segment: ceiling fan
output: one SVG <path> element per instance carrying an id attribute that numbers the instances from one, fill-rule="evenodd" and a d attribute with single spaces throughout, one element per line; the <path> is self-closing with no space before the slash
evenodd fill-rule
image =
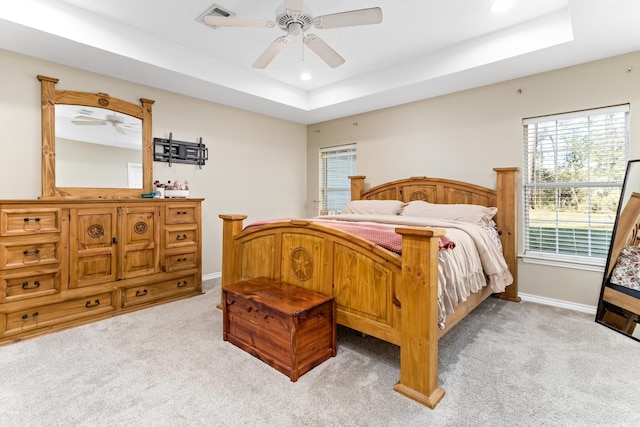
<path id="1" fill-rule="evenodd" d="M 88 116 L 80 115 L 73 117 L 78 120 L 72 120 L 71 122 L 76 125 L 105 125 L 109 124 L 113 126 L 116 131 L 121 134 L 126 134 L 125 128 L 128 129 L 133 129 L 137 130 L 137 125 L 134 123 L 125 123 L 124 118 L 117 116 L 118 115 L 107 114 L 104 119 L 97 118 Z"/>
<path id="2" fill-rule="evenodd" d="M 203 23 L 212 26 L 247 27 L 257 27 L 274 28 L 276 25 L 287 34 L 276 38 L 258 58 L 251 67 L 261 69 L 266 68 L 288 42 L 289 36 L 302 36 L 304 45 L 308 47 L 333 69 L 346 61 L 332 48 L 317 35 L 306 33 L 311 27 L 326 29 L 382 23 L 382 10 L 378 7 L 347 11 L 315 17 L 303 9 L 303 0 L 284 0 L 283 4 L 276 11 L 276 21 L 233 18 L 226 16 L 208 15 L 203 18 Z"/>

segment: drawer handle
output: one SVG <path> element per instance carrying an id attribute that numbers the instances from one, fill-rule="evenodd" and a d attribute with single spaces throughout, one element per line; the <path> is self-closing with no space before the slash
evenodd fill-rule
<path id="1" fill-rule="evenodd" d="M 187 239 L 187 235 L 185 234 L 181 235 L 183 236 L 178 235 L 176 236 L 176 240 L 180 241 L 181 240 L 185 240 Z"/>
<path id="2" fill-rule="evenodd" d="M 138 297 L 142 296 L 147 295 L 148 292 L 147 289 L 145 289 L 141 291 L 139 290 L 137 290 L 135 296 Z"/>
<path id="3" fill-rule="evenodd" d="M 186 281 L 182 281 L 177 283 L 177 287 L 179 288 L 187 286 L 187 281 L 185 280 Z"/>
<path id="4" fill-rule="evenodd" d="M 189 259 L 185 257 L 186 258 L 177 258 L 177 260 L 175 261 L 180 262 L 186 261 Z"/>
<path id="5" fill-rule="evenodd" d="M 37 248 L 33 250 L 24 250 L 23 253 L 25 255 L 36 255 L 40 253 L 40 249 L 37 249 Z"/>
<path id="6" fill-rule="evenodd" d="M 39 316 L 39 313 L 37 312 L 35 312 L 31 315 L 25 314 L 22 316 L 22 320 L 26 320 L 30 318 L 35 318 Z"/>
<path id="7" fill-rule="evenodd" d="M 25 223 L 27 223 L 31 221 L 40 222 L 41 219 L 38 217 L 31 218 L 25 217 L 24 220 Z"/>
<path id="8" fill-rule="evenodd" d="M 177 211 L 177 215 L 186 215 L 187 213 L 187 211 Z"/>
<path id="9" fill-rule="evenodd" d="M 23 282 L 22 287 L 24 290 L 36 289 L 40 286 L 40 282 L 36 280 L 36 281 L 33 282 L 33 285 L 29 285 L 29 282 Z"/>
<path id="10" fill-rule="evenodd" d="M 91 308 L 96 307 L 100 305 L 100 303 L 99 299 L 96 299 L 92 304 L 91 301 L 87 301 L 85 305 L 86 308 Z"/>

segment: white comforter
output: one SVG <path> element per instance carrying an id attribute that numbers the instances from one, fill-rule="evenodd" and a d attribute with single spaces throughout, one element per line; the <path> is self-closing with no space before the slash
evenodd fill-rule
<path id="1" fill-rule="evenodd" d="M 443 250 L 439 251 L 439 266 L 438 270 L 439 288 L 439 326 L 443 328 L 446 315 L 452 313 L 458 304 L 465 301 L 470 294 L 477 292 L 484 286 L 489 285 L 493 292 L 503 292 L 507 286 L 513 283 L 513 278 L 504 259 L 501 250 L 488 233 L 483 227 L 469 223 L 431 218 L 389 215 L 341 214 L 340 215 L 324 216 L 317 217 L 317 219 L 373 223 L 390 227 L 403 226 L 419 226 L 444 229 L 447 237 L 457 245 L 454 249 Z"/>

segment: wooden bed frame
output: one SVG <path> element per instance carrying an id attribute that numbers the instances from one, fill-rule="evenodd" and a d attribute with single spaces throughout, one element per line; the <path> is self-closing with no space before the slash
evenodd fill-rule
<path id="1" fill-rule="evenodd" d="M 393 389 L 431 408 L 435 407 L 444 396 L 444 390 L 438 386 L 438 339 L 492 293 L 489 287 L 471 297 L 446 318 L 446 329 L 438 329 L 438 238 L 445 230 L 398 226 L 395 231 L 402 235 L 402 257 L 348 233 L 304 220 L 292 220 L 256 226 L 243 231 L 245 215 L 219 215 L 223 222 L 222 286 L 239 281 L 264 276 L 334 296 L 337 304 L 337 320 L 340 324 L 397 345 L 401 348 L 400 379 Z M 463 203 L 498 207 L 498 213 L 494 219 L 497 224 L 506 260 L 515 281 L 498 297 L 518 302 L 516 252 L 516 168 L 495 168 L 497 175 L 496 190 L 453 180 L 419 177 L 390 182 L 365 190 L 365 176 L 350 177 L 352 200 L 368 199 L 425 200 L 434 203 Z"/>

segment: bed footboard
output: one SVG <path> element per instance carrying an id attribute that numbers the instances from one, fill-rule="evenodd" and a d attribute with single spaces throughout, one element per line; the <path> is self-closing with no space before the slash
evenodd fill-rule
<path id="1" fill-rule="evenodd" d="M 263 276 L 336 297 L 338 323 L 400 346 L 401 351 L 400 380 L 393 389 L 431 408 L 435 407 L 445 394 L 438 384 L 438 340 L 440 333 L 438 326 L 438 238 L 445 234 L 444 230 L 407 227 L 395 229 L 402 236 L 403 258 L 365 240 L 336 229 L 304 220 L 294 220 L 257 226 L 242 232 L 245 215 L 219 215 L 223 222 L 223 260 L 222 285 Z"/>

